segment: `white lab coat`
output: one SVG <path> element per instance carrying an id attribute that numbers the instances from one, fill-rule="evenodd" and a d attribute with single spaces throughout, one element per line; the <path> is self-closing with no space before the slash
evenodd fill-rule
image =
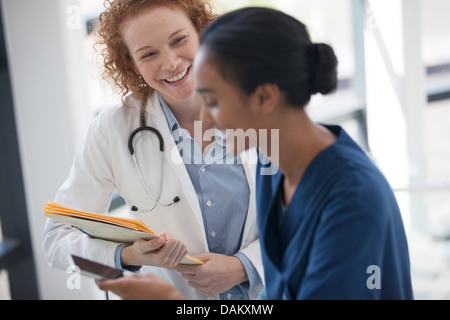
<path id="1" fill-rule="evenodd" d="M 132 107 L 125 107 L 121 104 L 101 112 L 94 120 L 84 141 L 77 151 L 72 168 L 68 177 L 56 194 L 55 202 L 81 210 L 99 213 L 107 212 L 114 189 L 125 199 L 128 209 L 134 205 L 147 210 L 152 204 L 140 181 L 128 148 L 128 141 L 130 133 L 140 126 L 139 102 L 130 96 L 127 101 Z M 159 130 L 165 143 L 163 176 L 163 182 L 160 203 L 170 203 L 176 195 L 182 199 L 173 206 L 163 208 L 158 206 L 149 213 L 134 213 L 130 211 L 130 215 L 142 220 L 158 233 L 168 230 L 186 244 L 191 255 L 207 252 L 208 248 L 201 211 L 195 190 L 173 139 L 156 93 L 147 100 L 147 125 L 152 126 Z M 119 244 L 90 238 L 78 231 L 48 219 L 44 230 L 42 246 L 44 254 L 50 266 L 66 270 L 72 263 L 70 255 L 75 254 L 114 267 L 114 257 L 116 249 Z M 256 219 L 255 186 L 256 151 L 252 150 L 241 155 L 250 188 L 250 202 L 240 250 L 247 256 L 260 275 L 264 280 Z M 155 137 L 138 142 L 135 150 L 143 177 L 152 195 L 156 196 L 159 185 L 161 171 L 159 146 Z M 190 299 L 205 299 L 196 290 L 188 286 L 186 281 L 175 271 L 147 266 L 142 268 L 141 272 L 152 271 L 166 278 Z M 250 299 L 256 298 L 260 287 L 249 293 Z"/>

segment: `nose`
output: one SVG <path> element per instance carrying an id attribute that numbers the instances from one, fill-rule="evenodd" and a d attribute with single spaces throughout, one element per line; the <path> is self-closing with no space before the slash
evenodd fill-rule
<path id="1" fill-rule="evenodd" d="M 164 56 L 164 60 L 163 64 L 164 68 L 165 69 L 169 71 L 174 71 L 177 69 L 181 62 L 181 59 L 175 51 L 171 50 L 167 50 Z"/>

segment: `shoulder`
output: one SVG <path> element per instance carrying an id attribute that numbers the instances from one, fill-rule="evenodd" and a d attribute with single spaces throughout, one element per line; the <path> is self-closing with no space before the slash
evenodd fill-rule
<path id="1" fill-rule="evenodd" d="M 326 167 L 329 175 L 328 179 L 335 175 L 336 188 L 343 192 L 348 191 L 360 195 L 366 193 L 376 195 L 380 193 L 391 193 L 391 189 L 385 177 L 366 152 L 360 148 L 354 140 L 340 127 L 338 134 L 338 140 L 327 152 L 327 153 L 321 160 L 320 166 Z"/>
<path id="2" fill-rule="evenodd" d="M 321 175 L 321 179 L 314 182 L 322 187 L 319 189 L 324 192 L 323 196 L 327 198 L 328 208 L 333 208 L 329 212 L 340 211 L 342 216 L 350 215 L 374 219 L 384 219 L 392 214 L 396 215 L 398 211 L 397 203 L 391 187 L 385 177 L 365 152 L 343 131 L 340 132 L 338 142 L 331 148 L 318 164 L 312 175 L 315 176 Z"/>
<path id="3" fill-rule="evenodd" d="M 136 98 L 132 95 L 129 95 L 122 101 L 114 105 L 104 109 L 99 112 L 96 116 L 93 122 L 93 125 L 108 126 L 106 127 L 117 126 L 121 127 L 126 126 L 131 126 L 136 127 L 140 125 L 139 121 L 140 117 L 140 113 L 142 102 Z M 149 98 L 146 103 L 146 110 L 150 112 L 156 109 L 157 102 L 157 94 L 153 93 Z"/>
<path id="4" fill-rule="evenodd" d="M 400 216 L 400 211 L 396 199 L 392 190 L 386 179 L 375 167 L 368 164 L 361 165 L 361 162 L 349 161 L 341 166 L 339 172 L 337 173 L 332 187 L 322 200 L 326 199 L 326 204 L 321 221 L 324 223 L 343 224 L 367 230 L 367 225 L 377 226 L 374 230 L 382 230 Z"/>
<path id="5" fill-rule="evenodd" d="M 117 120 L 128 116 L 136 116 L 139 112 L 139 107 L 137 101 L 133 100 L 131 97 L 127 97 L 124 102 L 119 102 L 116 104 L 106 108 L 102 110 L 97 114 L 96 119 L 98 121 L 106 121 Z"/>
<path id="6" fill-rule="evenodd" d="M 104 109 L 98 114 L 104 117 L 118 117 L 123 116 L 128 114 L 132 114 L 134 115 L 139 114 L 142 106 L 142 101 L 138 99 L 132 94 L 124 98 L 124 100 L 110 107 Z M 146 111 L 151 112 L 159 106 L 159 102 L 157 92 L 152 93 L 145 103 L 145 107 Z"/>

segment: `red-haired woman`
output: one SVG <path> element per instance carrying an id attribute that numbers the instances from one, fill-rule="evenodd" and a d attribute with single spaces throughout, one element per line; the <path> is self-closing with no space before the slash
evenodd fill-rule
<path id="1" fill-rule="evenodd" d="M 66 269 L 71 263 L 70 256 L 74 254 L 108 265 L 132 270 L 153 271 L 171 282 L 189 299 L 212 297 L 220 299 L 253 299 L 263 287 L 263 274 L 257 228 L 254 189 L 256 163 L 250 164 L 246 155 L 230 157 L 219 134 L 214 140 L 205 132 L 214 128 L 210 122 L 199 122 L 204 101 L 196 91 L 192 70 L 193 61 L 199 46 L 199 32 L 216 17 L 208 3 L 200 0 L 117 0 L 107 1 L 107 8 L 99 17 L 95 30 L 98 37 L 97 47 L 104 61 L 104 75 L 122 95 L 122 103 L 100 113 L 94 120 L 83 143 L 78 150 L 69 176 L 57 192 L 54 201 L 80 210 L 106 213 L 115 189 L 125 200 L 131 215 L 142 220 L 162 236 L 150 241 L 139 240 L 130 246 L 91 238 L 80 232 L 52 221 L 47 221 L 43 238 L 43 249 L 50 266 Z M 201 265 L 187 266 L 173 270 L 187 253 L 205 263 Z"/>

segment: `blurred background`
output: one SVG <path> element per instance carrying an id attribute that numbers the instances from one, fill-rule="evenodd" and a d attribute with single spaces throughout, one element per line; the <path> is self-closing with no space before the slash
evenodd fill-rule
<path id="1" fill-rule="evenodd" d="M 246 6 L 265 6 L 279 9 L 296 17 L 307 25 L 314 41 L 328 43 L 334 48 L 339 59 L 339 87 L 336 93 L 328 97 L 315 96 L 306 110 L 317 122 L 341 124 L 371 157 L 392 185 L 402 211 L 410 249 L 414 295 L 416 299 L 450 299 L 450 18 L 450 0 L 258 0 L 214 0 L 215 8 L 220 13 Z M 75 150 L 82 139 L 91 120 L 101 110 L 117 103 L 119 99 L 100 78 L 100 60 L 93 50 L 92 23 L 103 9 L 103 0 L 1 0 L 0 69 L 0 137 L 2 152 L 0 161 L 0 299 L 105 299 L 90 279 L 83 278 L 79 289 L 70 289 L 67 283 L 70 272 L 50 269 L 44 261 L 40 245 L 45 218 L 41 215 L 44 204 L 51 199 L 69 172 Z M 122 209 L 120 199 L 114 199 L 110 212 L 119 214 Z"/>

